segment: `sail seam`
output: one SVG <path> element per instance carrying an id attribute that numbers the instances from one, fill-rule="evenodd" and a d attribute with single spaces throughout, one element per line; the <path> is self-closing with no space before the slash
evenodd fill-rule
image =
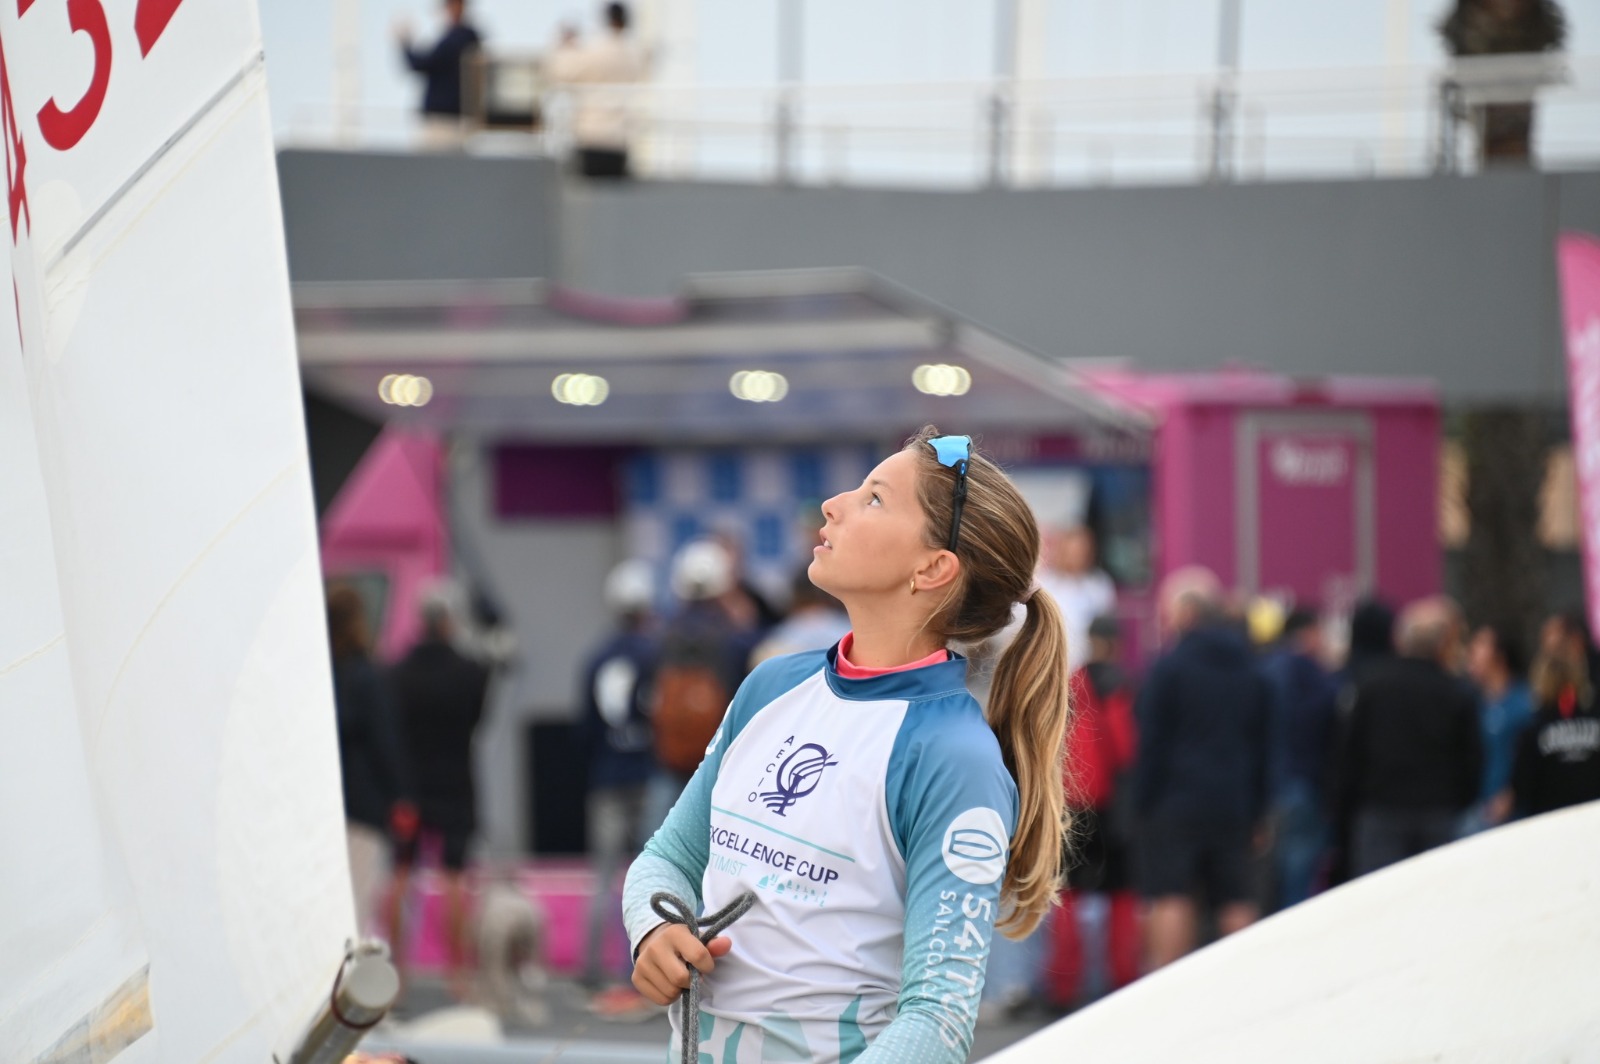
<path id="1" fill-rule="evenodd" d="M 65 641 L 65 633 L 58 635 L 40 647 L 26 654 L 0 669 L 0 677 L 6 676 L 43 656 Z"/>
<path id="2" fill-rule="evenodd" d="M 103 219 L 130 193 L 132 189 L 202 121 L 224 101 L 242 81 L 264 63 L 264 52 L 258 49 L 204 104 L 171 135 L 95 210 L 63 244 L 47 266 L 47 272 L 53 269 L 74 250 Z"/>
<path id="3" fill-rule="evenodd" d="M 127 648 L 107 690 L 94 729 L 92 748 L 97 750 L 107 723 L 107 718 L 124 674 L 145 638 L 172 600 L 211 555 L 255 509 L 260 503 L 290 480 L 304 466 L 299 462 L 291 462 L 270 479 L 259 492 L 242 506 L 195 555 L 182 572 L 178 575 L 146 617 L 139 631 Z"/>

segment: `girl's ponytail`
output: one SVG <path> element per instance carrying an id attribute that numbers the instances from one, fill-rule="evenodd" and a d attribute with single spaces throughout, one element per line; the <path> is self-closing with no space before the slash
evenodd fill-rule
<path id="1" fill-rule="evenodd" d="M 1031 933 L 1057 900 L 1066 833 L 1071 823 L 1064 801 L 1064 739 L 1069 713 L 1066 639 L 1060 609 L 1048 593 L 1036 588 L 1026 600 L 1026 617 L 1019 632 L 1000 657 L 993 674 L 987 708 L 988 720 L 999 741 L 1005 761 L 1019 789 L 1019 813 L 1001 894 L 1008 904 L 996 929 L 1016 939 Z"/>
<path id="2" fill-rule="evenodd" d="M 1063 758 L 1069 707 L 1066 639 L 1059 607 L 1047 593 L 1032 586 L 1041 550 L 1039 531 L 1030 506 L 1002 471 L 979 453 L 971 453 L 963 515 L 954 549 L 962 567 L 958 582 L 929 622 L 949 642 L 973 647 L 997 635 L 1011 623 L 1015 603 L 1025 603 L 1026 619 L 995 667 L 986 710 L 1019 793 L 1019 815 L 1001 895 L 1004 910 L 997 927 L 1017 939 L 1032 931 L 1056 900 L 1067 826 Z M 927 543 L 942 547 L 953 525 L 953 470 L 941 463 L 928 441 L 939 434 L 930 425 L 906 444 L 920 461 L 919 502 L 928 520 Z"/>

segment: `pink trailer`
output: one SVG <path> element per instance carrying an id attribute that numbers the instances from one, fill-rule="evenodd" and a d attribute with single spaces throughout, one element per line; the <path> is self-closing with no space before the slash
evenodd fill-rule
<path id="1" fill-rule="evenodd" d="M 1439 402 L 1430 382 L 1368 378 L 1329 378 L 1305 381 L 1248 370 L 1225 371 L 1170 376 L 1098 371 L 1090 376 L 1095 387 L 1153 415 L 1156 424 L 1152 453 L 1152 547 L 1157 578 L 1187 565 L 1205 565 L 1239 593 L 1275 595 L 1305 605 L 1344 610 L 1359 596 L 1375 593 L 1397 604 L 1440 591 L 1442 572 L 1437 520 Z"/>

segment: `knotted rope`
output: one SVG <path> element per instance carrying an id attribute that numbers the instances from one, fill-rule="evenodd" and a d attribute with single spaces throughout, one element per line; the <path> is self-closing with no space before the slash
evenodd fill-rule
<path id="1" fill-rule="evenodd" d="M 650 904 L 653 911 L 666 922 L 688 927 L 703 944 L 707 944 L 752 908 L 756 899 L 752 892 L 744 892 L 726 907 L 699 919 L 689 904 L 675 894 L 663 891 L 652 895 Z M 683 1003 L 680 1047 L 682 1064 L 696 1064 L 699 1058 L 700 972 L 686 963 L 690 977 L 689 987 L 682 994 Z"/>

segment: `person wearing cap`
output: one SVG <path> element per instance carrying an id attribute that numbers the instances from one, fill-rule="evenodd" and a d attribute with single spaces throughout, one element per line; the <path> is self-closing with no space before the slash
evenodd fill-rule
<path id="1" fill-rule="evenodd" d="M 690 742 L 694 764 L 677 763 L 676 749 L 684 744 L 672 729 L 681 717 L 672 701 L 676 677 L 695 672 L 708 677 L 720 691 L 716 707 L 717 719 L 749 670 L 750 658 L 760 636 L 757 614 L 739 588 L 736 560 L 724 545 L 711 537 L 688 542 L 673 558 L 669 581 L 677 608 L 658 647 L 658 682 L 652 694 L 652 712 L 657 718 L 655 741 L 658 762 L 650 786 L 645 820 L 651 832 L 662 823 L 694 771 L 703 741 Z M 711 721 L 705 738 L 719 721 Z"/>
<path id="2" fill-rule="evenodd" d="M 606 931 L 617 921 L 613 880 L 640 850 L 644 840 L 647 785 L 655 768 L 647 697 L 658 645 L 651 628 L 655 586 L 652 567 L 643 559 L 628 559 L 611 569 L 604 587 L 605 603 L 616 624 L 585 661 L 580 678 L 581 717 L 577 734 L 588 769 L 587 823 L 589 853 L 596 880 L 588 914 L 584 982 L 598 993 L 591 1005 L 597 1012 L 614 1016 L 627 1014 L 647 1002 L 626 986 L 625 971 L 608 971 L 604 958 Z M 621 987 L 606 987 L 607 982 L 621 982 Z"/>
<path id="3" fill-rule="evenodd" d="M 483 714 L 489 678 L 488 670 L 456 649 L 458 594 L 453 586 L 443 581 L 423 594 L 420 605 L 424 635 L 390 674 L 416 782 L 420 830 L 397 844 L 389 914 L 391 948 L 398 961 L 405 959 L 402 912 L 411 870 L 419 859 L 419 841 L 438 844 L 442 866 L 447 958 L 452 989 L 460 997 L 467 993 L 467 967 L 471 960 L 468 944 L 467 895 L 464 876 L 469 846 L 477 826 L 473 739 Z"/>

